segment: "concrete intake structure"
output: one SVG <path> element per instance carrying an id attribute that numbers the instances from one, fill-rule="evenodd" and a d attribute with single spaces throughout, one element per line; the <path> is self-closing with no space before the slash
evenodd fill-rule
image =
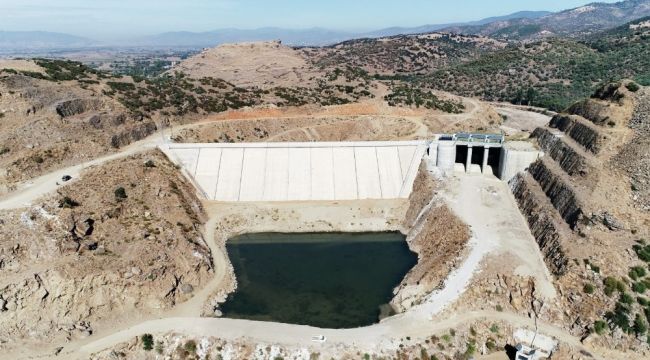
<path id="1" fill-rule="evenodd" d="M 406 198 L 410 195 L 419 166 L 427 148 L 428 141 L 399 141 L 395 142 L 330 142 L 282 143 L 197 144 L 170 144 L 162 149 L 172 160 L 183 167 L 185 173 L 201 191 L 208 200 L 223 201 L 290 201 L 388 199 Z"/>
<path id="2" fill-rule="evenodd" d="M 429 161 L 433 161 L 442 171 L 447 172 L 456 170 L 468 173 L 481 173 L 487 175 L 494 175 L 507 182 L 511 180 L 518 172 L 522 171 L 544 154 L 531 143 L 523 141 L 506 142 L 502 135 L 465 134 L 454 134 L 452 135 L 438 135 L 436 139 L 429 143 L 428 152 Z"/>

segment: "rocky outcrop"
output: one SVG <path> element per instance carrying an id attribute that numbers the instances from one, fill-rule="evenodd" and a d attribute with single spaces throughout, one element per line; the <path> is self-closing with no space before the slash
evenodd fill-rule
<path id="1" fill-rule="evenodd" d="M 138 141 L 150 135 L 158 129 L 156 125 L 153 121 L 149 121 L 136 125 L 130 129 L 115 135 L 111 138 L 111 145 L 115 148 L 119 148 L 128 145 L 133 142 Z"/>
<path id="2" fill-rule="evenodd" d="M 592 169 L 587 160 L 586 156 L 582 154 L 582 151 L 573 147 L 568 143 L 563 140 L 563 138 L 554 134 L 546 128 L 536 128 L 531 136 L 537 139 L 539 145 L 545 153 L 555 160 L 565 172 L 571 175 L 585 175 L 591 172 Z"/>
<path id="3" fill-rule="evenodd" d="M 118 126 L 124 124 L 127 120 L 127 115 L 123 113 L 111 114 L 113 113 L 101 113 L 99 114 L 92 114 L 87 120 L 90 125 L 96 129 L 102 129 L 107 127 L 111 127 Z"/>
<path id="4" fill-rule="evenodd" d="M 55 108 L 58 115 L 64 118 L 84 113 L 90 111 L 96 111 L 101 109 L 104 104 L 102 100 L 96 99 L 77 98 L 75 99 L 69 100 L 58 103 Z"/>
<path id="5" fill-rule="evenodd" d="M 562 220 L 558 218 L 553 208 L 548 202 L 540 188 L 528 174 L 520 173 L 510 183 L 511 189 L 518 203 L 520 210 L 526 219 L 533 235 L 544 257 L 546 263 L 552 273 L 557 276 L 565 275 L 568 264 L 568 259 L 565 251 L 562 245 L 564 235 L 569 229 L 563 230 Z"/>
<path id="6" fill-rule="evenodd" d="M 599 130 L 597 127 L 588 123 L 585 119 L 575 115 L 556 115 L 551 121 L 549 125 L 562 131 L 592 153 L 597 154 L 600 150 L 606 138 Z"/>
<path id="7" fill-rule="evenodd" d="M 564 220 L 573 230 L 582 219 L 584 215 L 583 206 L 570 182 L 563 175 L 560 169 L 557 169 L 552 162 L 546 159 L 542 158 L 531 165 L 528 170 L 532 177 L 537 181 L 548 198 Z"/>

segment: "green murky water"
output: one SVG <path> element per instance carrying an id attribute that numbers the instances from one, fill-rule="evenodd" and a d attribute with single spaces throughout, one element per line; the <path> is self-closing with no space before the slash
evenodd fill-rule
<path id="1" fill-rule="evenodd" d="M 308 325 L 326 328 L 351 328 L 373 324 L 379 320 L 380 307 L 390 301 L 393 289 L 417 262 L 417 256 L 409 250 L 402 233 L 314 233 L 308 234 L 258 233 L 243 235 L 229 240 L 226 247 L 238 281 L 238 289 L 221 308 L 225 317 Z"/>

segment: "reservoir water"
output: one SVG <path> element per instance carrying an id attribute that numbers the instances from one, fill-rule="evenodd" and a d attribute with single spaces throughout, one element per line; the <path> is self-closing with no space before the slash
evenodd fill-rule
<path id="1" fill-rule="evenodd" d="M 324 328 L 351 328 L 369 325 L 378 322 L 381 309 L 392 299 L 392 290 L 398 285 L 405 275 L 417 263 L 417 256 L 409 250 L 403 234 L 396 232 L 381 233 L 259 233 L 242 235 L 228 240 L 226 247 L 235 271 L 238 287 L 221 308 L 225 317 L 308 325 Z"/>

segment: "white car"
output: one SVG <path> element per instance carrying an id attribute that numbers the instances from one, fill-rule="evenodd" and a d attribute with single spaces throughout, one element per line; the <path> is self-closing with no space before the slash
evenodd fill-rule
<path id="1" fill-rule="evenodd" d="M 324 343 L 326 341 L 326 337 L 323 335 L 315 335 L 317 336 L 312 336 L 311 340 L 314 342 Z"/>

